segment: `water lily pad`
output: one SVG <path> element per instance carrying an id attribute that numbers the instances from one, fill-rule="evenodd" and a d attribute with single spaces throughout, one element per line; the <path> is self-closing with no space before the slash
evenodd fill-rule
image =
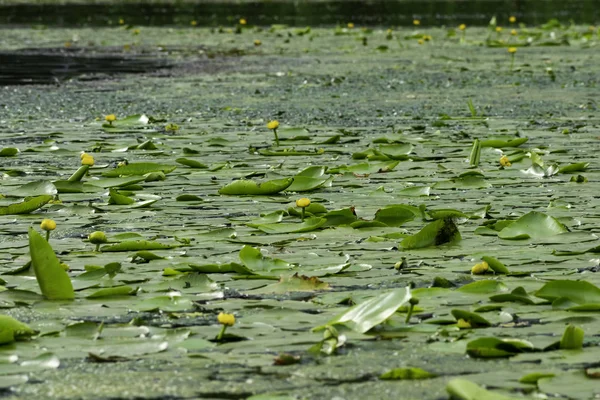
<path id="1" fill-rule="evenodd" d="M 452 243 L 461 240 L 461 235 L 452 219 L 441 219 L 430 223 L 414 235 L 404 238 L 400 243 L 401 247 L 406 250 L 411 249 L 416 249 L 439 245 L 447 243 Z"/>
<path id="2" fill-rule="evenodd" d="M 0 206 L 0 215 L 7 215 L 28 214 L 42 207 L 54 198 L 52 195 L 42 195 L 27 199 L 23 202 L 10 204 L 7 206 Z"/>
<path id="3" fill-rule="evenodd" d="M 437 377 L 437 375 L 429 372 L 420 368 L 395 368 L 379 376 L 379 379 L 386 380 L 412 380 L 429 379 Z"/>
<path id="4" fill-rule="evenodd" d="M 256 182 L 257 181 L 243 179 L 234 181 L 218 190 L 220 194 L 229 195 L 266 195 L 275 194 L 287 189 L 293 182 L 294 178 L 287 178 L 283 179 L 273 180 L 260 183 Z"/>
<path id="5" fill-rule="evenodd" d="M 561 223 L 554 218 L 543 213 L 531 211 L 518 219 L 513 223 L 503 229 L 498 233 L 498 237 L 505 239 L 512 239 L 514 240 L 531 238 L 536 239 L 544 238 L 568 232 L 568 229 Z"/>

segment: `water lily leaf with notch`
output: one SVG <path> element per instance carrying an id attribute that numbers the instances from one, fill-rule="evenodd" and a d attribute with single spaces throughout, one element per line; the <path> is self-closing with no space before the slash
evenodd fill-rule
<path id="1" fill-rule="evenodd" d="M 396 368 L 391 370 L 390 370 L 379 376 L 379 379 L 384 380 L 413 380 L 428 379 L 437 377 L 438 375 L 427 371 L 420 368 Z"/>
<path id="2" fill-rule="evenodd" d="M 488 320 L 477 314 L 463 310 L 454 309 L 450 312 L 457 321 L 461 319 L 469 323 L 472 328 L 487 327 L 491 326 L 491 324 Z"/>
<path id="3" fill-rule="evenodd" d="M 183 165 L 187 166 L 191 168 L 204 169 L 208 168 L 208 166 L 196 160 L 187 158 L 178 158 L 174 161 Z"/>
<path id="4" fill-rule="evenodd" d="M 559 298 L 565 298 L 579 305 L 600 303 L 600 288 L 587 281 L 559 280 L 547 282 L 544 286 L 534 293 L 535 296 L 546 300 L 553 301 Z"/>
<path id="5" fill-rule="evenodd" d="M 522 352 L 535 350 L 534 349 L 533 345 L 528 341 L 516 339 L 500 339 L 493 337 L 482 337 L 469 342 L 467 344 L 466 350 L 468 355 L 475 358 L 487 358 L 510 357 Z"/>
<path id="6" fill-rule="evenodd" d="M 287 223 L 265 224 L 257 225 L 255 228 L 269 234 L 274 234 L 297 233 L 313 231 L 322 227 L 327 221 L 327 219 L 318 217 L 305 218 L 304 222 L 298 223 Z"/>
<path id="7" fill-rule="evenodd" d="M 230 195 L 266 195 L 275 194 L 287 189 L 293 182 L 295 178 L 284 178 L 286 179 L 271 180 L 260 183 L 253 180 L 242 179 L 234 181 L 219 189 L 219 194 Z"/>
<path id="8" fill-rule="evenodd" d="M 452 219 L 441 219 L 430 223 L 423 228 L 417 233 L 411 236 L 405 238 L 400 242 L 400 246 L 405 250 L 412 249 L 416 249 L 456 242 L 461 240 L 461 236 L 459 231 Z"/>
<path id="9" fill-rule="evenodd" d="M 138 240 L 131 241 L 127 240 L 119 243 L 108 245 L 103 246 L 99 249 L 103 252 L 120 252 L 127 251 L 154 250 L 162 250 L 175 248 L 181 246 L 181 244 L 166 244 L 154 241 Z"/>
<path id="10" fill-rule="evenodd" d="M 72 283 L 67 273 L 60 265 L 60 263 L 49 243 L 38 233 L 33 228 L 29 228 L 29 245 L 32 264 L 36 277 L 42 293 L 48 300 L 69 300 L 75 297 Z"/>
<path id="11" fill-rule="evenodd" d="M 461 378 L 456 378 L 449 381 L 446 387 L 446 391 L 450 394 L 451 398 L 455 400 L 518 400 L 515 398 L 506 396 L 486 390 L 475 383 Z"/>
<path id="12" fill-rule="evenodd" d="M 279 282 L 251 291 L 251 293 L 275 293 L 304 292 L 312 292 L 316 291 L 329 290 L 330 288 L 329 284 L 320 280 L 314 276 L 310 277 L 296 273 L 289 277 L 281 277 Z"/>
<path id="13" fill-rule="evenodd" d="M 117 343 L 106 343 L 98 342 L 98 345 L 92 349 L 89 354 L 89 361 L 106 362 L 125 361 L 132 358 L 136 358 L 144 355 L 158 353 L 167 350 L 168 346 L 168 341 L 163 341 L 144 338 L 143 339 L 135 338 L 137 339 L 122 340 Z"/>
<path id="14" fill-rule="evenodd" d="M 121 205 L 130 205 L 135 203 L 135 200 L 131 198 L 121 194 L 115 189 L 110 188 L 109 193 L 109 199 L 108 203 L 110 204 Z"/>
<path id="15" fill-rule="evenodd" d="M 532 238 L 533 239 L 537 239 L 544 238 L 568 232 L 568 230 L 564 225 L 554 218 L 546 214 L 535 211 L 532 211 L 522 216 L 511 224 L 507 226 L 498 233 L 498 238 L 515 240 Z"/>
<path id="16" fill-rule="evenodd" d="M 448 218 L 465 220 L 468 219 L 468 216 L 462 212 L 458 210 L 450 209 L 438 209 L 434 210 L 427 210 L 427 214 L 431 219 L 435 220 Z"/>
<path id="17" fill-rule="evenodd" d="M 398 227 L 409 221 L 413 220 L 417 216 L 423 215 L 421 211 L 418 207 L 407 205 L 390 205 L 376 210 L 374 220 L 383 223 L 388 226 L 393 227 Z"/>
<path id="18" fill-rule="evenodd" d="M 27 339 L 36 334 L 37 332 L 29 327 L 29 326 L 9 316 L 5 315 L 0 315 L 0 345 L 14 342 L 14 341 Z"/>
<path id="19" fill-rule="evenodd" d="M 239 256 L 244 266 L 254 273 L 258 273 L 267 272 L 287 270 L 291 269 L 293 265 L 283 260 L 279 259 L 270 258 L 263 256 L 259 249 L 246 245 L 240 250 Z"/>
<path id="20" fill-rule="evenodd" d="M 322 186 L 330 186 L 333 177 L 328 175 L 323 177 L 327 167 L 323 166 L 311 166 L 306 168 L 294 176 L 294 182 L 287 188 L 289 191 L 300 192 L 313 190 Z"/>
<path id="21" fill-rule="evenodd" d="M 547 178 L 555 175 L 559 173 L 559 169 L 558 165 L 554 164 L 545 167 L 537 163 L 533 163 L 531 167 L 526 170 L 522 170 L 523 174 L 529 175 L 540 178 Z"/>
<path id="22" fill-rule="evenodd" d="M 52 195 L 42 195 L 38 196 L 24 200 L 23 202 L 10 204 L 7 206 L 0 206 L 0 215 L 7 215 L 28 214 L 42 207 L 54 198 Z"/>
<path id="23" fill-rule="evenodd" d="M 126 176 L 139 176 L 154 172 L 163 172 L 165 175 L 173 171 L 178 167 L 170 165 L 146 162 L 142 162 L 140 163 L 130 163 L 126 165 L 120 166 L 110 171 L 102 173 L 102 176 L 106 177 L 111 178 Z"/>
<path id="24" fill-rule="evenodd" d="M 51 195 L 53 196 L 57 194 L 57 189 L 53 183 L 49 181 L 35 181 L 23 185 L 7 192 L 3 193 L 5 197 L 30 197 L 44 195 Z"/>
<path id="25" fill-rule="evenodd" d="M 361 333 L 365 333 L 375 326 L 385 321 L 391 316 L 400 308 L 408 303 L 411 298 L 410 287 L 404 288 L 381 294 L 352 307 L 348 310 L 339 315 L 324 325 L 314 328 L 313 331 L 319 331 L 324 329 L 328 326 L 342 324 L 355 331 Z"/>

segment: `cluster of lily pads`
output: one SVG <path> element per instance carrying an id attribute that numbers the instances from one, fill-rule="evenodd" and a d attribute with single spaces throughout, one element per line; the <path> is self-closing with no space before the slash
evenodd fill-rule
<path id="1" fill-rule="evenodd" d="M 429 126 L 414 124 L 401 130 L 378 127 L 376 133 L 347 128 L 290 127 L 276 120 L 255 122 L 249 141 L 244 130 L 225 137 L 144 115 L 108 115 L 93 128 L 104 139 L 84 149 L 75 172 L 35 173 L 32 183 L 13 182 L 2 194 L 0 217 L 14 218 L 16 235 L 27 235 L 27 244 L 14 246 L 7 240 L 11 258 L 5 262 L 0 299 L 7 308 L 59 306 L 70 313 L 69 318 L 48 327 L 41 321 L 0 317 L 0 344 L 15 346 L 29 357 L 37 346 L 52 349 L 70 339 L 71 353 L 94 362 L 126 361 L 178 348 L 191 358 L 210 359 L 211 352 L 232 353 L 254 346 L 261 362 L 282 367 L 313 363 L 321 357 L 350 355 L 356 346 L 393 340 L 399 347 L 407 337 L 434 352 L 449 351 L 471 359 L 507 359 L 531 363 L 518 379 L 518 391 L 546 393 L 563 371 L 536 362 L 570 356 L 585 383 L 598 378 L 592 359 L 599 353 L 592 315 L 600 310 L 600 287 L 561 266 L 578 256 L 599 253 L 595 235 L 580 230 L 568 205 L 554 198 L 522 206 L 523 199 L 509 198 L 507 207 L 492 206 L 493 194 L 500 198 L 514 186 L 532 182 L 531 194 L 550 182 L 568 186 L 567 191 L 576 192 L 594 172 L 587 159 L 572 161 L 568 150 L 560 151 L 542 145 L 535 131 L 530 138 L 506 129 L 490 135 L 488 119 L 469 99 L 465 105 L 468 117 L 438 116 Z M 453 375 L 402 358 L 402 365 L 371 377 L 382 381 L 428 379 Z M 446 386 L 450 395 L 461 399 L 508 398 L 465 379 L 452 379 Z M 473 138 L 460 130 L 441 147 L 429 141 L 454 125 L 476 125 L 487 133 Z M 493 27 L 486 45 L 506 47 L 513 63 L 517 46 L 537 43 L 502 41 L 502 30 Z M 0 155 L 17 163 L 40 149 L 11 147 L 0 150 Z M 359 29 L 349 25 L 335 30 L 335 36 L 355 34 Z M 210 159 L 206 147 L 223 151 L 220 160 Z M 436 206 L 438 198 L 457 199 L 452 206 Z M 418 173 L 431 163 L 436 171 L 425 178 Z M 461 43 L 469 43 L 466 26 L 460 26 Z M 72 215 L 84 215 L 85 223 L 68 221 Z M 424 43 L 438 40 L 415 32 Z M 538 264 L 559 270 L 547 274 Z M 551 134 L 571 135 L 554 127 Z M 79 150 L 64 149 L 72 159 Z M 125 340 L 112 348 L 114 336 Z M 175 321 L 183 328 L 164 328 Z M 543 324 L 542 334 L 532 328 Z"/>

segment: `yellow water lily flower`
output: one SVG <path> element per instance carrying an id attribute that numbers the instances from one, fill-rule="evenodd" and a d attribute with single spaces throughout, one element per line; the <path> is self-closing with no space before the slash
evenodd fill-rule
<path id="1" fill-rule="evenodd" d="M 471 272 L 472 274 L 476 275 L 480 275 L 484 274 L 489 271 L 489 266 L 487 262 L 483 261 L 482 262 L 477 264 L 472 267 Z"/>
<path id="2" fill-rule="evenodd" d="M 508 53 L 513 54 L 517 52 L 517 48 L 515 47 L 510 47 L 507 49 Z"/>
<path id="3" fill-rule="evenodd" d="M 460 24 L 458 28 L 459 30 L 464 31 L 466 28 L 466 24 L 462 23 L 464 24 Z"/>
<path id="4" fill-rule="evenodd" d="M 257 39 L 255 40 L 253 41 L 255 42 L 253 42 L 255 46 L 259 46 L 263 44 L 262 43 L 261 40 Z"/>
<path id="5" fill-rule="evenodd" d="M 516 29 L 512 29 L 510 33 L 512 36 L 516 36 L 518 33 Z"/>
<path id="6" fill-rule="evenodd" d="M 56 229 L 57 225 L 55 221 L 51 219 L 44 219 L 41 221 L 40 228 L 43 230 L 48 232 Z"/>
<path id="7" fill-rule="evenodd" d="M 499 33 L 502 32 L 503 28 L 499 26 L 498 25 L 495 29 L 495 31 Z"/>
<path id="8" fill-rule="evenodd" d="M 309 206 L 311 204 L 311 200 L 307 198 L 301 198 L 297 200 L 296 201 L 296 206 L 301 208 L 305 208 Z"/>
<path id="9" fill-rule="evenodd" d="M 418 19 L 414 19 L 413 21 L 413 25 L 415 26 L 419 26 L 421 23 L 422 22 Z"/>
<path id="10" fill-rule="evenodd" d="M 273 130 L 277 129 L 279 126 L 279 122 L 277 120 L 273 120 L 267 123 L 267 128 Z"/>
<path id="11" fill-rule="evenodd" d="M 504 155 L 500 158 L 499 162 L 502 167 L 509 167 L 512 165 L 510 161 L 506 155 Z"/>
<path id="12" fill-rule="evenodd" d="M 221 312 L 222 313 L 219 313 L 217 318 L 219 323 L 225 326 L 233 326 L 235 323 L 235 317 L 233 314 L 229 314 Z"/>
<path id="13" fill-rule="evenodd" d="M 81 165 L 86 165 L 90 166 L 90 167 L 94 165 L 94 159 L 92 155 L 86 154 L 85 155 L 85 156 L 81 158 Z"/>
<path id="14" fill-rule="evenodd" d="M 354 23 L 350 22 L 348 23 L 347 24 L 347 28 L 349 29 L 353 29 L 355 27 Z"/>
<path id="15" fill-rule="evenodd" d="M 110 124 L 112 125 L 112 121 L 113 122 L 117 119 L 115 114 L 110 114 L 105 116 L 105 120 Z"/>
<path id="16" fill-rule="evenodd" d="M 511 23 L 515 23 L 517 19 L 516 18 L 515 16 L 510 16 L 509 18 L 509 22 Z"/>
<path id="17" fill-rule="evenodd" d="M 241 25 L 245 25 L 247 24 L 247 20 L 245 18 L 241 18 L 240 20 L 239 18 L 239 24 Z"/>

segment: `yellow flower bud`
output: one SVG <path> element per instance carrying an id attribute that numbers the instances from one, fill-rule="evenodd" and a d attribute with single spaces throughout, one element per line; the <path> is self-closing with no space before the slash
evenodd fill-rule
<path id="1" fill-rule="evenodd" d="M 254 44 L 255 46 L 259 46 L 263 44 L 262 43 L 261 40 L 257 39 L 255 41 L 254 39 Z"/>
<path id="2" fill-rule="evenodd" d="M 510 33 L 511 35 L 516 36 L 518 33 L 516 29 L 512 29 Z"/>
<path id="3" fill-rule="evenodd" d="M 220 312 L 217 318 L 219 323 L 226 326 L 233 326 L 235 322 L 235 316 L 232 314 L 228 314 Z"/>
<path id="4" fill-rule="evenodd" d="M 92 166 L 94 165 L 94 159 L 92 155 L 86 154 L 85 156 L 81 158 L 81 165 L 85 165 Z"/>
<path id="5" fill-rule="evenodd" d="M 348 23 L 347 24 L 347 28 L 349 29 L 353 29 L 355 27 L 354 24 L 355 23 L 350 22 Z"/>
<path id="6" fill-rule="evenodd" d="M 56 225 L 57 226 L 55 221 L 51 219 L 43 219 L 40 225 L 41 229 L 47 231 L 51 231 L 56 229 Z"/>
<path id="7" fill-rule="evenodd" d="M 110 123 L 111 123 L 117 119 L 115 114 L 110 114 L 105 116 L 105 120 Z"/>
<path id="8" fill-rule="evenodd" d="M 499 33 L 502 32 L 503 28 L 499 26 L 498 25 L 495 29 L 495 31 Z"/>
<path id="9" fill-rule="evenodd" d="M 274 130 L 278 128 L 279 126 L 279 122 L 277 120 L 273 120 L 269 122 L 268 121 L 267 128 L 273 130 Z"/>
<path id="10" fill-rule="evenodd" d="M 413 21 L 413 25 L 418 26 L 420 25 L 421 21 L 417 19 L 414 19 Z"/>
<path id="11" fill-rule="evenodd" d="M 306 198 L 301 198 L 297 200 L 296 201 L 296 206 L 301 208 L 305 208 L 309 206 L 311 203 L 310 199 Z"/>
<path id="12" fill-rule="evenodd" d="M 513 54 L 517 52 L 517 48 L 515 47 L 510 47 L 506 50 L 510 53 Z"/>
<path id="13" fill-rule="evenodd" d="M 107 238 L 104 232 L 100 231 L 96 231 L 88 235 L 88 237 L 89 241 L 93 244 L 100 244 L 107 243 Z"/>
<path id="14" fill-rule="evenodd" d="M 476 275 L 480 275 L 484 274 L 489 270 L 489 266 L 487 262 L 483 261 L 483 262 L 477 264 L 472 267 L 471 272 L 472 274 Z"/>
<path id="15" fill-rule="evenodd" d="M 514 16 L 510 16 L 509 18 L 509 22 L 511 23 L 515 23 L 516 21 L 516 17 Z"/>
<path id="16" fill-rule="evenodd" d="M 459 30 L 464 31 L 466 28 L 466 24 L 463 24 L 459 25 Z"/>
<path id="17" fill-rule="evenodd" d="M 503 155 L 500 159 L 499 161 L 501 166 L 504 167 L 510 167 L 512 165 L 507 156 L 505 155 Z"/>
<path id="18" fill-rule="evenodd" d="M 471 324 L 467 321 L 463 319 L 459 319 L 456 324 L 458 328 L 463 329 L 467 329 L 471 328 Z"/>
<path id="19" fill-rule="evenodd" d="M 247 20 L 245 18 L 241 18 L 239 21 L 240 26 L 241 25 L 245 25 L 247 24 Z"/>

